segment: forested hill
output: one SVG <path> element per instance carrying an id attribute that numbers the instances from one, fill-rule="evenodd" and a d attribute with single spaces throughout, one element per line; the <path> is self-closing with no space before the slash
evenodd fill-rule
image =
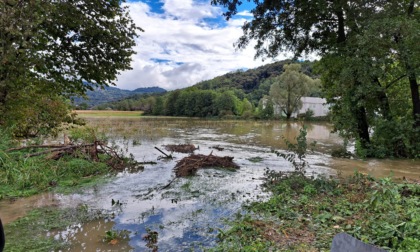
<path id="1" fill-rule="evenodd" d="M 73 102 L 75 106 L 80 106 L 90 108 L 101 104 L 109 102 L 116 101 L 136 95 L 148 94 L 155 93 L 163 93 L 167 91 L 164 88 L 156 87 L 138 88 L 132 91 L 128 90 L 121 89 L 114 87 L 105 87 L 104 89 L 98 88 L 92 91 L 87 91 L 86 95 L 88 99 L 81 98 L 79 97 L 75 97 Z"/>
<path id="2" fill-rule="evenodd" d="M 193 86 L 203 90 L 229 89 L 237 89 L 242 90 L 246 93 L 249 93 L 259 88 L 260 84 L 265 80 L 271 77 L 279 75 L 283 72 L 283 65 L 288 64 L 294 62 L 291 60 L 286 60 L 264 65 L 254 69 L 244 70 L 239 70 L 225 74 L 221 76 L 216 77 L 210 80 L 203 81 Z M 302 65 L 302 72 L 307 75 L 313 77 L 312 68 L 314 62 L 307 61 L 302 62 L 298 62 Z"/>
<path id="3" fill-rule="evenodd" d="M 142 110 L 147 114 L 177 116 L 195 116 L 202 117 L 213 116 L 253 114 L 263 97 L 269 94 L 270 88 L 275 78 L 284 72 L 284 65 L 291 63 L 298 63 L 301 67 L 300 71 L 309 76 L 314 77 L 312 70 L 314 62 L 298 62 L 290 60 L 284 60 L 259 67 L 254 69 L 234 71 L 212 79 L 200 82 L 190 87 L 165 93 L 164 95 L 159 94 L 155 95 L 132 96 L 128 98 L 117 101 L 103 104 L 94 108 L 99 109 L 130 110 Z M 319 95 L 319 88 L 314 88 L 306 95 L 315 96 Z"/>

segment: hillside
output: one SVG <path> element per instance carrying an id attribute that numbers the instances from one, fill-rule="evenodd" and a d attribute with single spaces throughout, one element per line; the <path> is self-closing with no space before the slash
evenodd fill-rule
<path id="1" fill-rule="evenodd" d="M 270 87 L 273 82 L 273 78 L 284 72 L 283 66 L 290 63 L 296 63 L 296 61 L 288 60 L 284 60 L 259 67 L 254 69 L 245 70 L 239 70 L 222 75 L 209 80 L 206 80 L 189 87 L 168 92 L 164 94 L 142 95 L 135 95 L 124 99 L 103 104 L 94 108 L 97 109 L 132 110 L 141 110 L 146 114 L 177 116 L 188 116 L 207 117 L 225 115 L 245 115 L 249 116 L 254 113 L 259 105 L 262 98 L 269 93 Z M 303 62 L 298 62 L 301 66 L 303 73 L 313 78 L 315 77 L 312 71 L 314 62 L 305 61 Z M 317 87 L 310 91 L 309 96 L 318 96 L 321 90 Z"/>
<path id="2" fill-rule="evenodd" d="M 128 90 L 121 89 L 114 87 L 105 87 L 104 89 L 98 88 L 92 91 L 89 91 L 86 93 L 87 99 L 79 97 L 74 98 L 73 104 L 77 106 L 83 104 L 83 103 L 87 104 L 89 108 L 105 103 L 109 102 L 116 101 L 136 95 L 139 95 L 155 93 L 163 93 L 167 91 L 159 87 L 138 88 L 132 91 Z"/>

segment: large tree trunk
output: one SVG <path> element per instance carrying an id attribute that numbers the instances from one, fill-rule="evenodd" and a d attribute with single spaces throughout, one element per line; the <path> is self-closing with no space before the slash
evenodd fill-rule
<path id="1" fill-rule="evenodd" d="M 357 131 L 362 148 L 367 149 L 370 142 L 369 130 L 369 126 L 367 120 L 366 110 L 364 106 L 359 106 L 354 110 L 355 114 L 355 118 L 357 119 Z"/>
<path id="2" fill-rule="evenodd" d="M 380 106 L 383 117 L 387 120 L 391 120 L 392 118 L 392 116 L 388 98 L 386 93 L 381 84 L 378 78 L 376 77 L 374 80 L 375 83 L 379 86 L 379 90 L 377 92 L 377 96 L 380 103 Z"/>
<path id="3" fill-rule="evenodd" d="M 4 109 L 6 104 L 6 100 L 8 93 L 6 89 L 4 88 L 0 88 L 0 125 L 4 124 Z"/>
<path id="4" fill-rule="evenodd" d="M 413 109 L 414 129 L 420 129 L 420 103 L 419 86 L 417 82 L 416 76 L 412 68 L 411 64 L 409 64 L 408 60 L 404 60 L 406 61 L 406 66 L 408 74 L 410 85 L 412 99 Z M 410 16 L 412 16 L 414 12 L 415 2 L 415 0 L 411 0 L 408 7 L 407 14 Z"/>
<path id="5" fill-rule="evenodd" d="M 414 74 L 410 74 L 409 77 L 410 86 L 412 99 L 413 108 L 413 112 L 414 126 L 416 129 L 420 129 L 420 103 L 419 86 L 417 82 L 416 77 Z"/>

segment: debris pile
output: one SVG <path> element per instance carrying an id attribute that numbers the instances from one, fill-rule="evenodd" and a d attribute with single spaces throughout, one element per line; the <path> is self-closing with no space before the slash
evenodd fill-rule
<path id="1" fill-rule="evenodd" d="M 109 147 L 106 143 L 99 141 L 94 141 L 93 143 L 83 144 L 76 144 L 70 143 L 63 145 L 31 145 L 8 149 L 7 152 L 20 151 L 30 152 L 25 155 L 26 158 L 45 155 L 46 159 L 58 160 L 66 156 L 71 156 L 96 162 L 100 161 L 99 154 L 103 154 L 106 158 L 107 164 L 115 170 L 123 170 L 126 168 L 133 168 L 140 169 L 143 167 L 131 157 L 125 157 L 121 151 L 115 147 Z M 41 150 L 39 151 L 34 151 L 35 150 Z"/>
<path id="2" fill-rule="evenodd" d="M 192 144 L 180 144 L 178 145 L 166 145 L 164 146 L 167 151 L 183 153 L 192 153 L 196 150 L 200 148 L 198 147 L 196 147 Z"/>
<path id="3" fill-rule="evenodd" d="M 208 156 L 200 154 L 193 154 L 189 156 L 184 158 L 177 163 L 174 169 L 175 171 L 176 177 L 183 177 L 190 176 L 195 174 L 199 168 L 213 167 L 230 168 L 234 168 L 238 170 L 239 166 L 233 162 L 233 157 L 226 156 L 222 157 L 214 156 L 211 152 Z"/>

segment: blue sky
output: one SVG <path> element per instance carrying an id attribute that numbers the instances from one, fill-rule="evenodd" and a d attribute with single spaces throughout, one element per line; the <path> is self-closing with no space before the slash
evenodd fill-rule
<path id="1" fill-rule="evenodd" d="M 254 60 L 254 50 L 252 44 L 242 51 L 236 51 L 233 45 L 242 34 L 241 25 L 252 17 L 249 11 L 252 5 L 246 2 L 240 7 L 239 12 L 233 19 L 226 21 L 222 16 L 223 8 L 210 5 L 210 0 L 139 0 L 137 1 L 127 1 L 131 16 L 136 24 L 145 30 L 137 40 L 135 50 L 137 54 L 133 56 L 132 66 L 133 70 L 122 72 L 117 81 L 117 87 L 130 90 L 141 87 L 158 86 L 170 90 L 187 87 L 195 84 L 200 81 L 205 80 L 239 69 L 250 69 L 274 61 L 268 58 L 264 62 L 260 59 Z M 277 60 L 283 59 L 291 55 L 282 55 Z"/>

